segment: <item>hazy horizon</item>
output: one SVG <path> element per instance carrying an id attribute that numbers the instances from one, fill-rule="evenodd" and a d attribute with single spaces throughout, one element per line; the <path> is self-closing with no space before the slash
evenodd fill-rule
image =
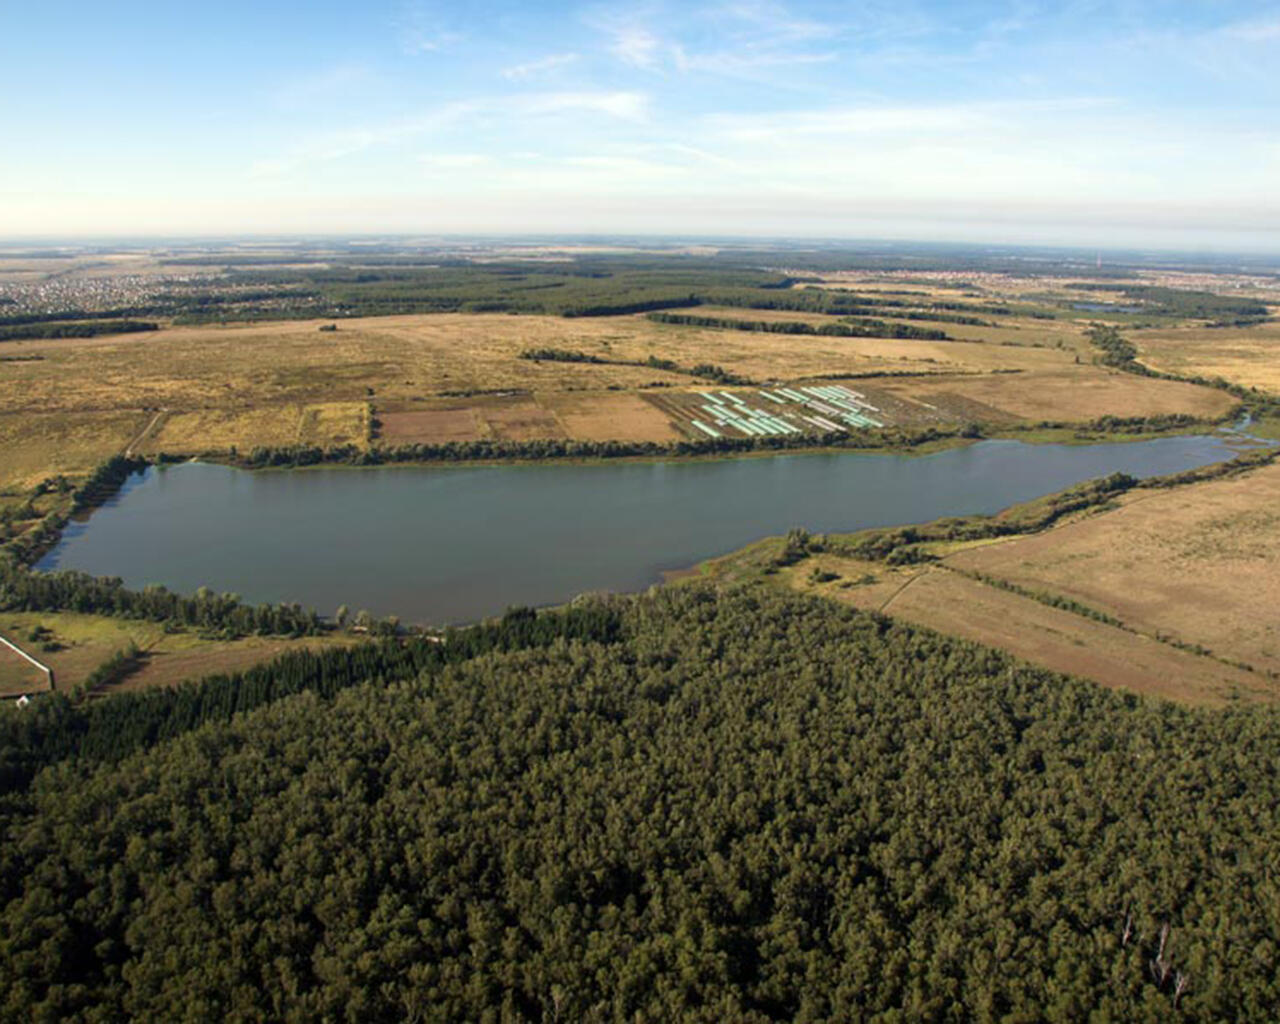
<path id="1" fill-rule="evenodd" d="M 104 7 L 71 1 L 11 10 L 0 38 L 0 82 L 25 101 L 5 112 L 9 156 L 0 168 L 0 238 L 284 234 L 649 235 L 874 239 L 1280 253 L 1280 134 L 1275 113 L 1280 95 L 1280 5 L 1254 2 L 886 3 L 766 2 L 519 5 L 501 0 L 466 6 L 412 2 L 185 5 L 179 8 L 134 1 Z"/>

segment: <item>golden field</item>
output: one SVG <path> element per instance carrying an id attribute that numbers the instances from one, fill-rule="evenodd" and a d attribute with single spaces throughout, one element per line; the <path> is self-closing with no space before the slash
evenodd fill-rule
<path id="1" fill-rule="evenodd" d="M 1078 323 L 1005 318 L 995 327 L 937 324 L 962 341 L 930 341 L 781 335 L 653 323 L 643 316 L 571 318 L 498 314 L 438 314 L 341 320 L 335 332 L 319 331 L 325 320 L 166 328 L 149 334 L 5 343 L 5 354 L 22 358 L 0 363 L 0 488 L 27 488 L 52 473 L 83 473 L 115 451 L 186 454 L 259 445 L 392 443 L 445 440 L 567 438 L 665 441 L 679 434 L 643 395 L 705 387 L 686 374 L 630 365 L 654 357 L 688 367 L 707 362 L 757 382 L 794 381 L 833 375 L 894 374 L 879 384 L 919 412 L 921 421 L 1085 421 L 1108 413 L 1128 416 L 1178 412 L 1217 417 L 1232 404 L 1225 395 L 1193 386 L 1126 376 L 1095 366 Z M 541 348 L 570 350 L 611 362 L 575 363 L 521 359 L 522 351 Z M 835 319 L 812 315 L 708 307 L 698 313 L 749 319 Z"/>

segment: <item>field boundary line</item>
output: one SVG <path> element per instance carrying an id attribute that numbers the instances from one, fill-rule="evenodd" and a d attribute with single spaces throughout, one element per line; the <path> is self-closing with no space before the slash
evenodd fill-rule
<path id="1" fill-rule="evenodd" d="M 2 635 L 0 635 L 0 643 L 17 654 L 46 675 L 50 690 L 55 689 L 54 676 L 53 670 L 39 661 Z"/>
<path id="2" fill-rule="evenodd" d="M 918 580 L 929 574 L 933 571 L 933 567 L 927 567 L 923 571 L 919 572 L 912 576 L 894 591 L 879 607 L 878 612 L 882 614 L 888 614 L 889 606 L 909 587 Z"/>

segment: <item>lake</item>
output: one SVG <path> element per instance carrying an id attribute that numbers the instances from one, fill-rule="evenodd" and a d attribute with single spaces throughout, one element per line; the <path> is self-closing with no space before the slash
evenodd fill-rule
<path id="1" fill-rule="evenodd" d="M 587 590 L 642 590 L 662 574 L 800 525 L 818 533 L 927 521 L 943 516 L 986 513 L 1116 471 L 1146 477 L 1180 471 L 1233 457 L 1232 443 L 1218 436 L 1180 436 L 1141 442 L 1076 446 L 989 441 L 925 456 L 866 454 L 806 454 L 700 461 L 554 463 L 446 468 L 406 467 L 250 472 L 199 462 L 147 469 L 86 521 L 73 523 L 38 567 L 122 577 L 131 588 L 157 583 L 188 594 L 203 585 L 256 602 L 297 601 L 329 616 L 341 604 L 417 623 L 464 623 L 503 611 L 507 606 L 557 604 Z"/>

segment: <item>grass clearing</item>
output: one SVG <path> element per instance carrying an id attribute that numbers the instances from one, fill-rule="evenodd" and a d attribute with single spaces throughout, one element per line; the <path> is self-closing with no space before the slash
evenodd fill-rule
<path id="1" fill-rule="evenodd" d="M 0 612 L 0 632 L 53 670 L 59 692 L 71 691 L 111 656 L 133 644 L 145 652 L 142 667 L 102 693 L 175 685 L 185 680 L 211 674 L 240 670 L 293 649 L 354 643 L 357 638 L 341 633 L 298 639 L 253 636 L 235 640 L 207 639 L 194 629 L 170 633 L 159 623 L 66 612 Z M 44 651 L 40 643 L 26 643 L 25 638 L 39 626 L 50 631 L 47 641 L 58 649 Z M 0 680 L 6 678 L 0 666 Z"/>
<path id="2" fill-rule="evenodd" d="M 1180 328 L 1158 331 L 1137 331 L 1128 336 L 1137 347 L 1139 360 L 1155 369 L 1184 376 L 1220 377 L 1237 384 L 1280 394 L 1280 323 L 1270 322 L 1247 328 Z"/>
<path id="3" fill-rule="evenodd" d="M 48 676 L 6 645 L 0 644 L 0 698 L 15 698 L 25 694 L 31 694 L 47 691 L 49 687 Z M 0 633 L 39 661 L 40 657 L 39 652 L 33 653 L 29 648 L 33 646 L 17 635 Z"/>
<path id="4" fill-rule="evenodd" d="M 1143 633 L 1163 635 L 1269 672 L 1280 673 L 1280 621 L 1274 610 L 1280 606 L 1280 467 L 1268 466 L 1243 476 L 1164 491 L 1138 491 L 1124 497 L 1116 510 L 1067 524 L 1038 535 L 1017 538 L 952 555 L 948 563 L 1009 581 L 1023 587 L 1060 594 L 1105 612 Z"/>
<path id="5" fill-rule="evenodd" d="M 0 413 L 0 489 L 27 490 L 48 477 L 60 474 L 72 476 L 82 474 L 111 456 L 121 452 L 152 418 L 152 414 L 137 410 L 88 411 L 72 416 L 43 412 Z"/>

